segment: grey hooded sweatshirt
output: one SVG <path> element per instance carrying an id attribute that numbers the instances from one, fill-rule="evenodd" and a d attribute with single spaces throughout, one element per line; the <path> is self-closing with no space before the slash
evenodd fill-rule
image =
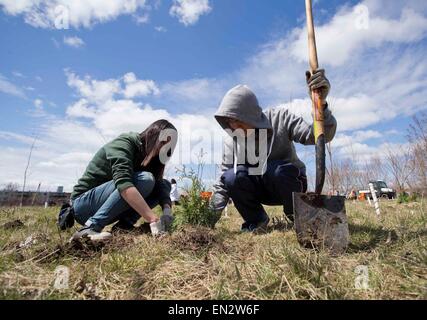
<path id="1" fill-rule="evenodd" d="M 229 129 L 227 122 L 224 118 L 230 118 L 239 120 L 252 126 L 257 129 L 268 129 L 267 156 L 266 161 L 281 160 L 292 164 L 301 169 L 305 169 L 305 165 L 298 157 L 296 153 L 294 142 L 300 143 L 304 145 L 314 145 L 315 141 L 313 125 L 308 124 L 303 118 L 292 114 L 289 110 L 282 107 L 278 107 L 263 111 L 259 105 L 258 100 L 254 93 L 247 86 L 239 85 L 230 90 L 225 96 L 222 101 L 218 111 L 215 115 L 216 119 L 225 130 Z M 235 168 L 237 159 L 236 155 L 241 147 L 231 135 L 224 143 L 223 156 L 223 162 L 221 166 L 222 174 L 228 170 Z M 214 193 L 212 203 L 214 209 L 220 211 L 224 209 L 229 200 L 229 195 L 220 177 L 214 186 Z M 336 131 L 337 123 L 330 110 L 326 107 L 325 112 L 325 136 L 328 143 L 334 138 Z"/>

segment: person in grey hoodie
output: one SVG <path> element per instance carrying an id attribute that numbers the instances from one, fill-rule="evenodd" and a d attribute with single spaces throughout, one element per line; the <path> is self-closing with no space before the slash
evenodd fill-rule
<path id="1" fill-rule="evenodd" d="M 259 105 L 257 97 L 247 86 L 239 85 L 230 90 L 223 99 L 215 117 L 218 122 L 228 134 L 227 139 L 224 143 L 222 170 L 222 175 L 215 185 L 211 205 L 219 216 L 231 198 L 244 220 L 242 231 L 254 232 L 265 229 L 269 222 L 269 218 L 263 205 L 283 205 L 284 213 L 293 220 L 293 213 L 292 192 L 307 192 L 306 166 L 297 156 L 294 143 L 300 143 L 304 145 L 315 145 L 313 125 L 308 123 L 301 117 L 295 115 L 282 106 L 263 111 Z M 310 98 L 313 90 L 318 91 L 321 97 L 325 102 L 330 90 L 330 84 L 325 75 L 325 71 L 321 69 L 306 75 Z M 327 142 L 331 141 L 336 134 L 337 123 L 326 103 L 325 107 L 325 134 Z"/>

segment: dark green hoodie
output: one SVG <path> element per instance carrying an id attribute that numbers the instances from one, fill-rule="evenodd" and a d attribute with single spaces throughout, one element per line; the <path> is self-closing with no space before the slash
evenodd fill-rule
<path id="1" fill-rule="evenodd" d="M 146 155 L 138 133 L 131 132 L 123 134 L 117 138 L 103 146 L 95 155 L 91 161 L 82 177 L 74 188 L 71 198 L 73 200 L 88 191 L 109 181 L 113 180 L 118 191 L 121 192 L 134 185 L 133 180 L 133 174 L 142 170 L 141 164 Z M 167 201 L 169 198 L 169 194 L 163 196 L 168 199 L 161 199 L 160 203 Z"/>

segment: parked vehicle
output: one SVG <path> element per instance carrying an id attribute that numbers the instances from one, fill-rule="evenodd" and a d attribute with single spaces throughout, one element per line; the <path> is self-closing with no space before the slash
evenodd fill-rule
<path id="1" fill-rule="evenodd" d="M 370 181 L 369 184 L 373 184 L 375 192 L 378 198 L 390 199 L 394 199 L 396 196 L 396 191 L 388 187 L 386 183 L 383 181 L 379 180 L 377 181 Z M 373 198 L 372 197 L 370 189 L 368 188 L 369 189 L 359 191 L 359 195 L 363 194 L 365 199 L 369 197 L 371 199 Z"/>

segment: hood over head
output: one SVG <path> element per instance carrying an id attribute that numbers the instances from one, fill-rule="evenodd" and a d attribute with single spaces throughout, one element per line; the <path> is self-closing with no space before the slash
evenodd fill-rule
<path id="1" fill-rule="evenodd" d="M 256 129 L 265 129 L 272 130 L 272 125 L 260 107 L 256 96 L 247 85 L 238 85 L 227 92 L 220 105 L 219 109 L 215 115 L 215 117 L 219 124 L 225 129 L 229 129 L 226 120 L 223 118 L 230 118 L 238 120 L 248 124 L 252 126 Z"/>

